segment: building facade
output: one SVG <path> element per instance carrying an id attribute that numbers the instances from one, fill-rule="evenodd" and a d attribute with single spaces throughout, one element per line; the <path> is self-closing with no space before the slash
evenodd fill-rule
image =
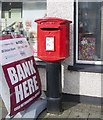
<path id="1" fill-rule="evenodd" d="M 61 63 L 62 71 L 62 92 L 65 97 L 69 100 L 75 101 L 76 100 L 80 102 L 86 102 L 97 103 L 101 104 L 102 103 L 101 99 L 103 96 L 102 80 L 103 74 L 103 67 L 102 69 L 103 63 L 103 10 L 103 1 L 84 1 L 84 2 L 77 0 L 76 1 L 72 0 L 64 0 L 66 1 L 60 0 L 28 0 L 22 1 L 20 0 L 16 1 L 17 2 L 23 5 L 21 6 L 23 7 L 17 7 L 15 13 L 15 8 L 13 11 L 13 9 L 7 13 L 8 9 L 3 11 L 3 3 L 5 4 L 7 1 L 9 5 L 13 3 L 15 4 L 15 0 L 1 0 L 0 5 L 0 10 L 1 22 L 2 20 L 2 19 L 6 20 L 7 18 L 15 22 L 15 18 L 19 15 L 19 19 L 16 22 L 22 22 L 23 26 L 23 29 L 34 33 L 33 35 L 34 35 L 33 39 L 29 39 L 32 41 L 31 44 L 35 49 L 36 37 L 37 28 L 35 23 L 33 23 L 35 19 L 48 16 L 49 17 L 57 17 L 65 19 L 70 20 L 73 22 L 70 26 L 70 57 L 65 60 Z M 45 62 L 41 61 L 36 58 L 36 54 L 34 52 L 36 60 L 41 79 L 42 85 L 42 89 L 46 91 L 46 73 Z M 29 21 L 30 25 L 29 27 L 25 25 L 27 24 L 25 23 Z M 4 20 L 4 26 L 8 25 L 9 27 L 9 20 L 7 24 L 6 24 Z M 26 37 L 30 36 L 30 32 L 28 36 L 26 33 Z M 3 27 L 2 22 L 1 23 L 2 28 Z M 10 17 L 12 18 L 14 19 L 10 19 Z"/>
<path id="2" fill-rule="evenodd" d="M 103 45 L 102 38 L 103 31 L 102 33 L 102 27 L 103 5 L 102 1 L 98 2 L 94 1 L 87 1 L 82 2 L 77 0 L 76 2 L 72 0 L 60 1 L 56 0 L 54 4 L 54 1 L 48 0 L 47 5 L 47 15 L 50 16 L 64 18 L 72 21 L 70 32 L 71 37 L 70 42 L 70 57 L 68 58 L 62 63 L 63 67 L 63 71 L 62 76 L 63 76 L 62 83 L 62 88 L 63 93 L 66 93 L 74 95 L 80 95 L 79 99 L 80 103 L 88 99 L 89 97 L 97 100 L 96 98 L 101 98 L 103 97 L 102 80 L 103 73 L 102 64 L 102 54 L 103 56 L 102 49 L 102 43 Z M 95 10 L 94 9 L 93 5 L 94 7 L 95 5 Z M 93 102 L 91 98 L 91 102 Z M 101 99 L 99 102 L 101 103 Z M 95 11 L 95 14 L 93 14 L 94 12 Z M 54 6 L 55 3 L 55 8 Z"/>

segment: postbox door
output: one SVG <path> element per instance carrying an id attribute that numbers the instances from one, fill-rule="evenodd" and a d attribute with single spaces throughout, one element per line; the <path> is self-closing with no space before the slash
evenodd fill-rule
<path id="1" fill-rule="evenodd" d="M 59 57 L 60 49 L 57 48 L 60 46 L 59 40 L 60 38 L 59 39 L 60 35 L 60 30 L 58 29 L 51 29 L 49 28 L 48 30 L 46 29 L 41 30 L 43 29 L 39 29 L 40 31 L 38 32 L 40 32 L 39 36 L 38 45 L 38 57 L 40 58 L 41 55 L 43 57 L 41 58 L 47 60 L 52 59 L 53 60 L 54 58 L 54 60 L 58 58 Z"/>

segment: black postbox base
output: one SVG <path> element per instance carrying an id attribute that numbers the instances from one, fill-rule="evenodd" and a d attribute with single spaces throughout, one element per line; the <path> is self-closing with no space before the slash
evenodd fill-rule
<path id="1" fill-rule="evenodd" d="M 62 112 L 61 98 L 47 98 L 47 112 L 50 113 L 58 114 Z"/>
<path id="2" fill-rule="evenodd" d="M 46 67 L 46 72 L 47 86 L 47 112 L 52 113 L 57 113 L 57 114 L 61 112 L 62 112 L 61 97 L 61 63 L 59 62 L 60 63 L 55 63 L 47 62 Z"/>

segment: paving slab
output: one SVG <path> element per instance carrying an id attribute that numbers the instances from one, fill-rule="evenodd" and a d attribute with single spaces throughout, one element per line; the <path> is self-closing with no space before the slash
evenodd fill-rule
<path id="1" fill-rule="evenodd" d="M 5 107 L 3 107 L 2 110 L 2 118 L 5 118 L 8 113 Z"/>
<path id="2" fill-rule="evenodd" d="M 90 108 L 90 112 L 97 113 L 101 113 L 102 111 L 102 107 L 97 105 L 91 105 Z"/>
<path id="3" fill-rule="evenodd" d="M 41 112 L 40 117 L 39 115 L 38 119 L 41 118 L 45 120 L 45 118 L 51 119 L 52 118 L 57 118 L 55 119 L 60 118 L 69 118 L 69 119 L 71 118 L 72 120 L 76 120 L 74 119 L 79 120 L 80 118 L 80 120 L 84 119 L 82 120 L 94 120 L 95 117 L 96 120 L 100 119 L 101 120 L 101 106 L 92 105 L 88 104 L 78 103 L 72 103 L 64 102 L 63 104 L 62 102 L 62 107 L 64 110 L 61 115 L 47 113 L 46 109 L 42 114 Z"/>
<path id="4" fill-rule="evenodd" d="M 103 120 L 103 114 L 101 114 L 101 120 Z"/>
<path id="5" fill-rule="evenodd" d="M 89 118 L 96 118 L 94 119 L 98 118 L 101 118 L 101 113 L 90 113 L 88 117 Z M 89 119 L 88 118 L 88 120 L 89 120 Z"/>
<path id="6" fill-rule="evenodd" d="M 80 109 L 85 112 L 89 112 L 91 108 L 91 106 L 92 105 L 88 104 L 79 103 L 79 105 L 78 103 L 76 107 L 79 109 Z"/>
<path id="7" fill-rule="evenodd" d="M 2 107 L 0 107 L 0 120 L 2 119 Z"/>
<path id="8" fill-rule="evenodd" d="M 45 111 L 42 111 L 44 112 L 39 115 L 38 120 L 39 120 L 39 118 L 45 118 L 43 119 L 47 118 L 45 119 L 50 118 L 57 118 L 55 119 L 60 118 L 68 118 L 68 116 L 70 113 L 70 111 L 67 111 L 67 110 L 59 114 L 55 114 L 47 113 L 46 109 Z"/>
<path id="9" fill-rule="evenodd" d="M 82 112 L 78 112 L 72 111 L 70 115 L 69 114 L 68 118 L 88 118 L 89 114 L 90 113 Z"/>
<path id="10" fill-rule="evenodd" d="M 86 120 L 103 120 L 103 109 L 101 109 L 102 107 L 100 106 L 87 104 L 79 103 L 67 102 L 63 102 L 62 105 L 62 107 L 64 111 L 59 114 L 53 114 L 47 113 L 47 110 L 44 110 L 39 116 L 37 120 L 45 120 L 45 118 L 51 120 L 53 119 L 51 118 L 56 118 L 56 120 L 63 120 L 61 119 L 65 118 L 65 120 L 69 118 L 69 120 L 83 120 L 81 119 Z M 7 111 L 3 102 L 1 98 L 0 100 L 0 120 L 1 120 L 1 118 L 3 118 L 7 115 Z"/>
<path id="11" fill-rule="evenodd" d="M 7 111 L 5 107 L 4 103 L 1 98 L 0 96 L 0 120 L 3 118 L 5 118 L 7 114 Z"/>

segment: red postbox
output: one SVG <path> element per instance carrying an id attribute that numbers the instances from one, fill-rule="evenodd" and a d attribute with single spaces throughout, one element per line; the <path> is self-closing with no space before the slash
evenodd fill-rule
<path id="1" fill-rule="evenodd" d="M 37 28 L 37 57 L 43 60 L 48 61 L 55 61 L 55 62 L 64 60 L 65 58 L 69 57 L 69 48 L 70 34 L 69 30 L 70 32 L 70 23 L 72 22 L 65 19 L 50 17 L 48 17 L 46 18 L 37 19 L 34 21 L 38 23 Z"/>

